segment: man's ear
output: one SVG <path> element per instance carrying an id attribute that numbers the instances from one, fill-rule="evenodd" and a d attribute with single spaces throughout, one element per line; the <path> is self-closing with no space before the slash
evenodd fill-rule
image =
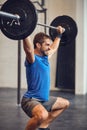
<path id="1" fill-rule="evenodd" d="M 41 44 L 40 43 L 36 43 L 36 46 L 37 48 L 41 48 Z"/>

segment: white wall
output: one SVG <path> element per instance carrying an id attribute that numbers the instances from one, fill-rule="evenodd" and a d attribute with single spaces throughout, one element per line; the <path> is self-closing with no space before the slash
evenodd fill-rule
<path id="1" fill-rule="evenodd" d="M 84 90 L 86 94 L 87 92 L 87 0 L 84 0 Z"/>
<path id="2" fill-rule="evenodd" d="M 0 87 L 15 87 L 17 83 L 17 72 L 16 74 L 17 70 L 17 41 L 14 41 L 7 38 L 0 32 Z"/>
<path id="3" fill-rule="evenodd" d="M 86 0 L 82 1 L 84 0 L 77 0 L 77 7 L 76 14 L 77 12 L 77 17 L 78 31 L 79 31 L 77 39 L 76 50 L 76 83 L 75 90 L 76 88 L 75 93 L 78 94 L 83 94 L 87 93 L 87 42 L 86 44 L 87 40 L 87 35 L 86 37 L 87 31 L 87 13 L 86 15 L 87 11 L 87 2 Z"/>

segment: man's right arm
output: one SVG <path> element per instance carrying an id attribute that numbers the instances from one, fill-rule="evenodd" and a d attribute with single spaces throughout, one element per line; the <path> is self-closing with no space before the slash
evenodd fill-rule
<path id="1" fill-rule="evenodd" d="M 34 54 L 34 50 L 33 45 L 30 39 L 30 37 L 28 37 L 24 39 L 23 42 L 23 47 L 26 54 L 26 57 L 29 62 L 29 63 L 33 63 L 35 59 Z"/>

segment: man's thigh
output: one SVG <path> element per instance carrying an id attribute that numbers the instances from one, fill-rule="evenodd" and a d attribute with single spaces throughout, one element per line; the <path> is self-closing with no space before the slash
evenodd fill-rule
<path id="1" fill-rule="evenodd" d="M 52 110 L 62 109 L 66 107 L 69 103 L 70 102 L 66 99 L 61 97 L 57 97 L 57 99 L 55 103 L 54 104 L 53 103 Z"/>
<path id="2" fill-rule="evenodd" d="M 46 109 L 46 111 L 50 112 L 54 103 L 54 105 L 57 99 L 56 97 L 50 96 L 49 100 L 48 101 L 37 101 L 36 99 L 28 99 L 28 98 L 24 98 L 22 99 L 21 106 L 22 106 L 22 108 L 24 111 L 29 117 L 32 117 L 32 110 L 33 110 L 33 108 L 37 108 L 39 104 L 39 107 L 40 107 L 39 110 L 40 110 L 40 108 Z M 42 107 L 41 106 L 42 105 Z M 35 110 L 37 110 L 35 109 Z M 36 106 L 37 106 L 37 107 Z M 44 111 L 45 111 L 45 110 Z"/>
<path id="3" fill-rule="evenodd" d="M 48 112 L 51 112 L 52 108 L 52 107 L 55 103 L 57 101 L 57 97 L 51 96 L 50 96 L 48 101 L 42 102 L 41 103 Z"/>

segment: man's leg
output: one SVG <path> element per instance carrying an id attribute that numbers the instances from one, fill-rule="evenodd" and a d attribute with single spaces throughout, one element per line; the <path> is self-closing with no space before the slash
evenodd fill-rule
<path id="1" fill-rule="evenodd" d="M 58 97 L 56 101 L 53 105 L 51 111 L 50 113 L 49 111 L 49 114 L 48 118 L 44 121 L 43 122 L 40 126 L 40 128 L 47 128 L 52 121 L 57 117 L 59 117 L 59 116 L 64 110 L 68 108 L 70 103 L 69 102 L 69 101 L 63 98 L 59 97 Z"/>
<path id="2" fill-rule="evenodd" d="M 37 105 L 33 108 L 32 113 L 32 118 L 30 119 L 29 120 L 26 126 L 25 130 L 36 130 L 38 128 L 47 128 L 51 122 L 63 112 L 69 105 L 69 101 L 65 99 L 61 98 L 57 98 L 56 102 L 54 103 L 52 107 L 51 112 L 47 112 L 47 110 L 40 104 Z"/>
<path id="3" fill-rule="evenodd" d="M 25 130 L 36 130 L 41 124 L 43 122 L 48 118 L 48 113 L 46 109 L 40 104 L 39 104 L 35 106 L 32 111 L 32 118 L 30 118 L 26 126 Z"/>

